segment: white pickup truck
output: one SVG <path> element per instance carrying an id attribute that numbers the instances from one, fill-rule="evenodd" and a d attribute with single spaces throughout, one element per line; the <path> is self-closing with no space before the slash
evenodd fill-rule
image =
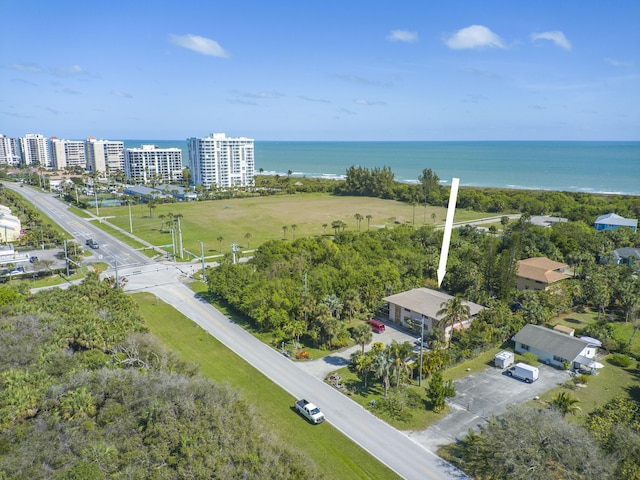
<path id="1" fill-rule="evenodd" d="M 309 421 L 314 424 L 319 424 L 325 420 L 324 414 L 320 410 L 318 407 L 304 399 L 302 399 L 295 402 L 294 408 Z"/>

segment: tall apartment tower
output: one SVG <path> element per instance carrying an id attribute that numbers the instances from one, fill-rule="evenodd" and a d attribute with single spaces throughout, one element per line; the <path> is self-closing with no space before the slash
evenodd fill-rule
<path id="1" fill-rule="evenodd" d="M 202 185 L 208 187 L 215 186 L 221 188 L 227 188 L 237 186 L 252 186 L 255 171 L 254 140 L 243 137 L 231 138 L 222 133 L 212 133 L 208 138 L 197 138 L 193 137 L 188 139 L 189 157 L 189 166 L 193 185 Z"/>
<path id="2" fill-rule="evenodd" d="M 86 165 L 85 146 L 83 141 L 77 140 L 67 140 L 54 137 L 50 139 L 52 163 L 51 166 L 59 170 L 67 168 L 72 168 L 79 167 L 84 170 L 86 169 Z"/>
<path id="3" fill-rule="evenodd" d="M 21 162 L 21 154 L 20 150 L 19 143 L 16 138 L 11 138 L 0 134 L 0 166 L 18 166 Z"/>
<path id="4" fill-rule="evenodd" d="M 98 139 L 92 137 L 88 137 L 85 142 L 86 164 L 88 172 L 106 172 L 112 174 L 119 170 L 124 172 L 125 168 L 124 153 L 124 142 L 120 141 L 113 141 Z"/>
<path id="5" fill-rule="evenodd" d="M 47 140 L 42 134 L 26 134 L 25 136 L 20 138 L 20 146 L 21 148 L 23 161 L 25 165 L 31 165 L 38 164 L 46 168 L 52 168 L 52 163 Z"/>
<path id="6" fill-rule="evenodd" d="M 139 148 L 128 148 L 124 150 L 125 168 L 125 175 L 138 183 L 146 183 L 155 182 L 159 180 L 166 182 L 178 182 L 183 179 L 182 152 L 180 148 L 159 148 L 153 145 L 143 145 Z"/>

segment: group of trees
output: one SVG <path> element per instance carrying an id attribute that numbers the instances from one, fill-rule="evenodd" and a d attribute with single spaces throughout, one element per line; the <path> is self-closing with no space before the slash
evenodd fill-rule
<path id="1" fill-rule="evenodd" d="M 470 431 L 462 441 L 445 448 L 447 458 L 477 480 L 488 480 L 508 478 L 528 480 L 567 479 L 612 479 L 636 479 L 640 477 L 640 404 L 635 401 L 618 397 L 590 412 L 584 427 L 567 422 L 559 408 L 544 409 L 534 406 L 515 406 L 499 419 L 493 419 L 482 428 L 481 435 Z"/>
<path id="2" fill-rule="evenodd" d="M 466 187 L 459 190 L 457 198 L 457 208 L 496 213 L 507 212 L 519 212 L 534 215 L 552 214 L 562 216 L 574 221 L 579 220 L 591 225 L 597 216 L 613 211 L 620 215 L 635 218 L 640 217 L 640 196 L 600 195 L 572 192 L 515 190 L 490 188 Z M 376 197 L 397 200 L 415 204 L 427 204 L 446 207 L 448 199 L 447 189 L 440 184 L 438 175 L 428 167 L 420 174 L 417 185 L 397 182 L 389 166 L 370 168 L 352 166 L 347 169 L 345 181 L 335 189 L 335 194 Z"/>
<path id="3" fill-rule="evenodd" d="M 63 242 L 63 238 L 59 232 L 53 228 L 51 224 L 44 221 L 40 213 L 34 206 L 19 195 L 0 184 L 0 205 L 4 205 L 11 208 L 12 214 L 16 216 L 20 219 L 22 227 L 26 232 L 21 235 L 17 243 L 21 246 L 39 247 L 43 245 L 59 245 Z"/>
<path id="4" fill-rule="evenodd" d="M 257 415 L 237 391 L 199 377 L 195 366 L 184 362 L 163 348 L 148 334 L 133 299 L 116 286 L 113 279 L 100 280 L 97 274 L 90 273 L 82 284 L 31 295 L 23 288 L 0 286 L 0 471 L 0 478 L 150 478 L 258 478 L 297 479 L 318 478 L 319 474 L 307 459 L 271 436 Z"/>

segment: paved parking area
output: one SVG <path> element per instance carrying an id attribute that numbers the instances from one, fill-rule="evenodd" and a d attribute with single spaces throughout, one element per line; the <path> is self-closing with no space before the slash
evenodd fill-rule
<path id="1" fill-rule="evenodd" d="M 492 416 L 497 416 L 506 412 L 508 405 L 524 403 L 571 378 L 568 372 L 544 365 L 539 365 L 539 379 L 532 384 L 507 376 L 504 370 L 493 368 L 477 373 L 472 374 L 455 381 L 457 396 L 450 400 L 451 411 L 446 417 L 432 425 L 425 431 L 407 432 L 409 436 L 422 445 L 432 451 L 437 451 L 438 447 L 455 441 L 464 437 L 470 429 L 476 430 Z"/>

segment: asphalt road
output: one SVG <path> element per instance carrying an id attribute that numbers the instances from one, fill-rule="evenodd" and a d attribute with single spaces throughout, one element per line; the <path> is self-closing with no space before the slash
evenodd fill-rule
<path id="1" fill-rule="evenodd" d="M 330 423 L 402 477 L 408 479 L 467 479 L 466 475 L 415 442 L 405 434 L 391 427 L 336 390 L 305 371 L 293 362 L 264 344 L 235 324 L 208 303 L 198 298 L 181 280 L 184 276 L 176 266 L 158 264 L 101 231 L 86 219 L 79 218 L 67 211 L 66 205 L 50 195 L 30 188 L 19 188 L 17 184 L 4 184 L 19 192 L 76 238 L 93 238 L 100 243 L 105 261 L 114 267 L 117 259 L 120 276 L 127 278 L 126 291 L 150 291 L 191 319 L 251 364 L 255 368 L 296 398 L 306 398 L 320 406 Z"/>
<path id="2" fill-rule="evenodd" d="M 117 261 L 118 268 L 130 266 L 148 265 L 155 262 L 148 257 L 109 235 L 86 219 L 81 218 L 68 211 L 68 205 L 57 199 L 53 194 L 45 193 L 30 187 L 20 187 L 18 183 L 8 182 L 2 182 L 4 186 L 15 191 L 23 196 L 74 237 L 84 247 L 86 239 L 92 238 L 98 242 L 100 248 L 93 251 L 93 260 L 108 263 L 111 268 L 115 269 Z"/>

